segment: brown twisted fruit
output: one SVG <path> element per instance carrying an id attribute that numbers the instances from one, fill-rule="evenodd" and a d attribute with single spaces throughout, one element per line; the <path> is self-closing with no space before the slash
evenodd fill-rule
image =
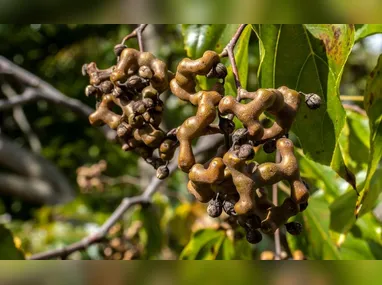
<path id="1" fill-rule="evenodd" d="M 82 74 L 84 75 L 88 74 L 88 75 L 90 79 L 90 84 L 93 85 L 97 86 L 103 82 L 104 81 L 109 80 L 110 76 L 113 71 L 115 67 L 116 66 L 111 66 L 110 68 L 103 70 L 98 69 L 98 68 L 95 62 L 92 62 L 88 64 L 84 64 L 82 67 Z"/>
<path id="2" fill-rule="evenodd" d="M 162 145 L 166 137 L 164 132 L 159 127 L 162 119 L 163 107 L 163 103 L 159 98 L 160 93 L 168 88 L 168 72 L 166 64 L 149 53 L 140 52 L 123 46 L 117 46 L 119 59 L 117 65 L 105 70 L 99 70 L 94 62 L 83 66 L 83 73 L 89 75 L 91 84 L 87 87 L 85 92 L 87 96 L 91 95 L 96 97 L 100 101 L 96 106 L 96 111 L 89 118 L 91 124 L 108 124 L 112 129 L 116 129 L 119 142 L 121 143 L 124 150 L 134 150 L 147 161 L 151 161 L 153 166 L 157 169 L 167 161 L 171 159 L 175 150 L 171 147 L 175 144 L 168 141 Z M 152 159 L 153 151 L 161 146 L 160 155 L 163 156 L 155 161 Z M 163 166 L 159 176 L 163 178 L 167 174 Z M 122 112 L 114 111 L 115 107 L 119 107 Z"/>
<path id="3" fill-rule="evenodd" d="M 250 145 L 243 145 L 237 150 L 231 150 L 226 153 L 223 159 L 224 163 L 228 168 L 232 175 L 233 181 L 240 196 L 239 200 L 235 205 L 235 212 L 239 215 L 243 215 L 256 210 L 256 197 L 255 193 L 256 189 L 269 185 L 274 184 L 282 180 L 286 180 L 290 183 L 291 189 L 291 200 L 298 205 L 307 202 L 309 195 L 307 188 L 301 180 L 297 161 L 294 155 L 294 149 L 292 141 L 285 138 L 277 140 L 277 148 L 281 155 L 282 159 L 280 163 L 265 163 L 258 165 L 251 164 L 247 165 L 246 162 L 252 155 L 249 150 L 252 149 Z"/>
<path id="4" fill-rule="evenodd" d="M 294 203 L 299 204 L 307 203 L 309 196 L 309 192 L 305 185 L 301 179 L 297 160 L 294 154 L 294 146 L 292 141 L 286 138 L 282 138 L 277 141 L 276 146 L 280 153 L 281 157 L 281 163 L 275 163 L 268 162 L 258 165 L 254 170 L 252 176 L 253 181 L 255 181 L 255 188 L 259 188 L 267 185 L 271 185 L 283 180 L 287 180 L 289 182 L 291 189 L 291 198 Z"/>
<path id="5" fill-rule="evenodd" d="M 237 192 L 232 180 L 232 176 L 228 169 L 223 163 L 222 158 L 227 148 L 223 145 L 218 148 L 214 158 L 204 164 L 195 164 L 191 169 L 189 175 L 188 189 L 190 193 L 192 193 L 196 199 L 204 203 L 208 202 L 216 195 L 222 200 L 223 204 L 226 202 L 236 198 Z"/>
<path id="6" fill-rule="evenodd" d="M 113 84 L 118 85 L 117 82 L 124 83 L 132 74 L 138 73 L 140 77 L 150 79 L 151 85 L 155 89 L 160 93 L 164 92 L 168 87 L 168 71 L 166 63 L 158 59 L 152 54 L 148 52 L 141 52 L 137 50 L 130 48 L 124 48 L 120 55 L 119 61 L 115 68 L 111 74 L 110 79 L 113 83 Z"/>
<path id="7" fill-rule="evenodd" d="M 173 139 L 169 138 L 168 138 L 164 140 L 163 141 L 159 147 L 159 155 L 161 159 L 165 161 L 169 161 L 173 158 L 176 148 L 177 141 Z"/>
<path id="8" fill-rule="evenodd" d="M 117 129 L 120 123 L 121 117 L 122 116 L 118 115 L 112 111 L 111 110 L 115 104 L 113 100 L 113 95 L 109 94 L 104 94 L 100 103 L 98 106 L 97 110 L 94 112 L 89 116 L 89 120 L 92 125 L 101 125 L 106 124 L 112 129 Z"/>
<path id="9" fill-rule="evenodd" d="M 255 188 L 255 182 L 252 178 L 250 170 L 247 166 L 246 161 L 252 158 L 254 154 L 252 146 L 246 145 L 242 145 L 239 149 L 235 150 L 231 150 L 226 153 L 223 158 L 223 161 L 229 170 L 232 176 L 233 182 L 240 197 L 234 207 L 235 212 L 239 215 L 243 215 L 248 213 L 254 210 L 255 206 L 254 202 L 256 186 Z"/>
<path id="10" fill-rule="evenodd" d="M 220 183 L 218 182 L 223 182 L 225 177 L 224 172 L 225 166 L 221 157 L 215 157 L 209 164 L 207 169 L 201 164 L 195 164 L 191 169 L 189 173 L 189 181 L 187 187 L 190 193 L 194 195 L 197 200 L 203 203 L 207 203 L 215 196 L 215 192 L 212 189 L 212 185 Z"/>
<path id="11" fill-rule="evenodd" d="M 277 89 L 259 89 L 255 92 L 249 92 L 243 89 L 240 90 L 240 97 L 243 99 L 251 99 L 250 103 L 244 104 L 237 102 L 235 98 L 230 96 L 227 96 L 222 99 L 219 104 L 219 110 L 223 115 L 232 114 L 236 116 L 244 125 L 248 129 L 248 133 L 251 138 L 256 141 L 264 141 L 266 140 L 280 137 L 288 132 L 292 125 L 296 116 L 300 102 L 300 94 L 296 91 L 283 86 Z M 259 119 L 260 116 L 265 110 L 276 117 L 275 121 L 270 128 L 263 128 Z"/>
<path id="12" fill-rule="evenodd" d="M 170 81 L 170 86 L 172 93 L 182 100 L 187 101 L 198 107 L 196 115 L 189 118 L 178 128 L 177 135 L 180 145 L 178 165 L 181 170 L 187 173 L 195 163 L 195 159 L 191 145 L 192 140 L 203 135 L 220 132 L 219 128 L 211 125 L 215 119 L 217 115 L 216 107 L 219 103 L 223 95 L 223 86 L 220 82 L 215 85 L 215 90 L 209 91 L 202 91 L 196 92 L 196 84 L 195 75 L 208 75 L 212 69 L 216 68 L 220 61 L 219 55 L 215 52 L 211 51 L 206 51 L 201 58 L 194 60 L 187 58 L 183 59 L 178 65 L 176 74 L 174 79 Z"/>

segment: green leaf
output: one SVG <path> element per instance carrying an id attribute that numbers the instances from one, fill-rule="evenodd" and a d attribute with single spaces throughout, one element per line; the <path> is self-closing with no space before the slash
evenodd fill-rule
<path id="1" fill-rule="evenodd" d="M 180 255 L 180 259 L 185 260 L 215 260 L 218 256 L 221 257 L 233 256 L 232 253 L 232 249 L 228 248 L 229 244 L 224 246 L 225 241 L 227 238 L 225 232 L 220 230 L 208 229 L 203 229 L 195 232 L 192 236 L 189 242 L 183 250 Z M 224 254 L 219 252 L 223 250 L 227 250 Z"/>
<path id="2" fill-rule="evenodd" d="M 329 259 L 333 260 L 341 259 L 341 255 L 333 241 L 332 241 L 329 229 L 330 221 L 330 212 L 328 207 L 328 203 L 321 197 L 313 196 L 309 201 L 309 205 L 303 213 L 305 224 L 305 230 L 308 237 L 309 243 L 309 249 L 310 251 L 309 256 L 314 259 Z"/>
<path id="3" fill-rule="evenodd" d="M 235 251 L 234 242 L 228 238 L 226 237 L 225 237 L 220 249 L 215 259 L 220 260 L 231 260 L 233 259 L 235 255 Z"/>
<path id="4" fill-rule="evenodd" d="M 320 189 L 324 190 L 324 195 L 326 200 L 330 203 L 334 199 L 342 194 L 345 189 L 343 183 L 338 179 L 338 175 L 329 167 L 318 163 L 314 161 L 309 159 L 303 154 L 301 150 L 297 150 L 295 153 L 297 158 L 298 158 L 300 171 L 302 177 L 309 179 L 314 185 Z"/>
<path id="5" fill-rule="evenodd" d="M 257 37 L 259 42 L 259 58 L 260 56 L 259 68 L 257 74 L 258 78 L 260 78 L 260 73 L 263 61 L 264 61 L 265 55 L 265 49 L 264 44 L 261 37 L 260 36 L 259 29 L 260 31 L 260 25 L 256 24 L 252 24 L 251 26 Z"/>
<path id="6" fill-rule="evenodd" d="M 331 216 L 330 229 L 335 232 L 341 234 L 347 234 L 352 227 L 356 221 L 354 206 L 357 200 L 357 196 L 353 189 L 348 189 L 348 191 L 334 200 L 330 206 Z M 365 184 L 366 174 L 366 170 L 357 173 L 357 180 L 361 188 Z M 378 183 L 374 183 L 372 187 L 382 187 L 382 179 L 380 179 Z M 376 177 L 382 177 L 382 169 L 378 169 L 379 175 Z"/>
<path id="7" fill-rule="evenodd" d="M 0 259 L 3 260 L 23 260 L 25 259 L 23 253 L 18 249 L 17 249 L 15 245 L 13 236 L 10 230 L 5 227 L 4 225 L 0 224 Z"/>
<path id="8" fill-rule="evenodd" d="M 224 25 L 226 24 L 182 24 L 182 32 L 184 39 L 184 46 L 188 57 L 195 59 L 201 57 L 206 50 L 213 50 L 220 53 L 228 43 L 236 31 L 239 26 L 238 24 Z"/>
<path id="9" fill-rule="evenodd" d="M 344 194 L 335 200 L 330 206 L 330 213 L 331 211 L 330 220 L 330 229 L 338 233 L 344 233 L 348 232 L 356 221 L 354 213 L 354 205 L 357 199 L 356 193 L 353 190 Z"/>
<path id="10" fill-rule="evenodd" d="M 345 241 L 342 245 L 340 250 L 341 252 L 342 259 L 347 260 L 371 260 L 375 259 L 375 257 L 371 251 L 369 247 L 368 242 L 364 240 L 356 238 L 351 234 L 348 234 Z"/>
<path id="11" fill-rule="evenodd" d="M 305 104 L 301 105 L 292 130 L 298 137 L 304 151 L 309 158 L 322 164 L 329 165 L 338 173 L 353 185 L 355 185 L 354 177 L 346 167 L 338 144 L 338 140 L 345 123 L 345 113 L 339 97 L 339 85 L 343 69 L 354 43 L 354 26 L 350 25 L 259 25 L 258 35 L 263 47 L 260 46 L 260 56 L 264 58 L 260 67 L 260 86 L 264 88 L 277 88 L 284 85 L 305 93 L 317 93 L 322 99 L 321 107 L 317 110 L 310 110 Z"/>
<path id="12" fill-rule="evenodd" d="M 355 35 L 355 40 L 358 41 L 364 38 L 377 33 L 382 33 L 382 24 L 363 24 L 361 28 L 357 29 Z"/>
<path id="13" fill-rule="evenodd" d="M 374 177 L 377 169 L 382 157 L 382 110 L 382 54 L 378 60 L 377 65 L 371 73 L 368 79 L 365 92 L 364 101 L 364 106 L 369 118 L 370 134 L 370 151 L 368 169 L 365 185 L 361 192 L 361 195 L 357 202 L 356 209 L 356 213 L 360 215 L 366 213 L 372 209 L 378 197 L 382 190 L 382 188 L 372 187 L 372 184 L 379 183 L 380 181 L 379 177 Z"/>
<path id="14" fill-rule="evenodd" d="M 381 225 L 370 212 L 361 217 L 352 228 L 350 232 L 346 237 L 346 238 L 340 249 L 341 255 L 344 259 L 378 259 L 378 260 L 382 258 L 382 245 L 381 232 L 382 230 Z"/>
<path id="15" fill-rule="evenodd" d="M 247 241 L 244 237 L 243 239 L 237 240 L 235 240 L 235 255 L 233 259 L 236 260 L 251 260 L 252 258 L 252 251 L 251 244 L 247 242 Z"/>
<path id="16" fill-rule="evenodd" d="M 340 143 L 344 159 L 349 168 L 353 173 L 357 173 L 363 171 L 367 169 L 368 160 L 370 145 L 370 136 L 369 121 L 367 116 L 347 109 L 347 120 L 344 129 L 340 136 Z"/>

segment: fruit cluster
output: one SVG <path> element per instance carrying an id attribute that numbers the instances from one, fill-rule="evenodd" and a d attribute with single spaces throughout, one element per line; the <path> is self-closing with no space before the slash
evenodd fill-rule
<path id="1" fill-rule="evenodd" d="M 301 179 L 292 141 L 285 137 L 293 124 L 301 101 L 302 94 L 285 86 L 275 89 L 260 89 L 255 92 L 251 92 L 241 89 L 238 95 L 241 99 L 250 100 L 244 104 L 239 102 L 233 96 L 224 96 L 223 84 L 218 81 L 210 91 L 196 91 L 196 75 L 201 75 L 223 79 L 227 73 L 220 63 L 219 55 L 212 51 L 206 51 L 201 58 L 196 60 L 184 59 L 179 63 L 175 77 L 170 83 L 171 92 L 182 100 L 188 101 L 198 107 L 196 115 L 186 120 L 178 129 L 176 133 L 180 144 L 178 167 L 189 175 L 188 189 L 199 202 L 208 203 L 207 211 L 210 216 L 215 217 L 220 216 L 223 210 L 229 215 L 237 216 L 237 221 L 247 232 L 247 240 L 252 243 L 258 243 L 262 238 L 259 228 L 265 234 L 273 233 L 278 228 L 287 223 L 289 218 L 304 210 L 307 206 L 309 193 L 306 185 Z M 223 145 L 211 161 L 204 165 L 196 163 L 191 146 L 192 140 L 203 135 L 232 132 L 232 146 L 226 150 Z M 291 189 L 291 195 L 279 206 L 274 205 L 267 196 L 265 186 L 272 185 L 284 180 L 288 181 Z M 268 162 L 259 165 L 253 161 L 255 154 L 255 147 L 262 144 L 266 152 L 272 152 L 276 149 L 280 154 L 282 160 L 278 163 Z M 258 117 L 265 112 L 274 116 L 275 120 L 271 127 L 265 128 L 261 123 Z M 233 124 L 228 122 L 224 115 L 234 115 L 242 122 L 245 128 L 234 131 Z M 222 128 L 222 124 L 214 125 L 213 122 L 219 117 L 226 127 Z M 313 99 L 317 99 L 315 95 L 310 95 Z"/>
<path id="2" fill-rule="evenodd" d="M 143 52 L 121 45 L 116 45 L 115 50 L 118 60 L 116 65 L 104 70 L 98 69 L 96 63 L 92 62 L 83 66 L 83 74 L 89 76 L 90 82 L 85 91 L 87 96 L 94 96 L 97 100 L 96 111 L 89 116 L 89 120 L 92 125 L 107 125 L 112 129 L 116 130 L 118 139 L 124 150 L 133 150 L 157 169 L 161 169 L 158 175 L 163 179 L 166 172 L 163 168 L 174 155 L 176 140 L 174 136 L 161 130 L 159 126 L 162 120 L 163 104 L 159 97 L 161 93 L 168 89 L 169 79 L 168 70 L 166 64 L 148 52 Z M 153 153 L 157 148 L 159 152 L 159 157 L 154 157 Z"/>
<path id="3" fill-rule="evenodd" d="M 303 98 L 310 109 L 317 109 L 320 104 L 320 98 L 314 94 L 305 95 L 285 86 L 279 88 L 259 89 L 254 93 L 240 88 L 236 97 L 225 96 L 224 85 L 227 69 L 221 62 L 221 56 L 213 51 L 206 51 L 201 58 L 193 60 L 185 57 L 178 65 L 175 76 L 170 76 L 165 63 L 155 58 L 152 54 L 117 45 L 115 49 L 118 59 L 117 65 L 105 70 L 99 70 L 94 63 L 86 65 L 84 71 L 90 76 L 90 84 L 86 90 L 86 95 L 94 95 L 100 101 L 95 112 L 89 118 L 92 124 L 103 123 L 116 130 L 124 150 L 134 150 L 156 168 L 158 178 L 164 178 L 168 175 L 167 162 L 173 158 L 175 149 L 179 146 L 178 167 L 184 172 L 188 174 L 189 180 L 187 187 L 197 200 L 203 203 L 208 203 L 207 211 L 210 216 L 219 217 L 223 211 L 236 219 L 238 224 L 246 230 L 246 237 L 249 242 L 256 243 L 262 239 L 261 231 L 266 234 L 274 233 L 276 229 L 285 225 L 289 233 L 298 234 L 302 228 L 288 222 L 289 218 L 306 209 L 308 204 L 309 192 L 306 185 L 301 179 L 293 143 L 288 137 L 288 133 L 291 128 Z M 181 100 L 188 102 L 197 107 L 196 114 L 188 118 L 176 129 L 165 134 L 159 127 L 163 110 L 163 103 L 158 96 L 168 88 Z M 225 144 L 219 148 L 215 156 L 204 165 L 196 162 L 192 146 L 193 141 L 199 137 L 216 133 L 224 134 L 226 139 Z M 281 181 L 287 181 L 290 185 L 290 196 L 278 207 L 268 197 L 266 187 Z M 281 156 L 281 162 L 269 162 L 259 164 L 254 161 L 256 151 L 261 145 L 266 153 L 277 151 Z M 196 76 L 203 76 L 216 79 L 215 85 L 209 90 L 198 90 Z M 259 119 L 265 112 L 273 117 L 274 121 L 270 127 L 265 127 Z M 241 121 L 244 128 L 235 130 L 234 117 Z M 122 114 L 115 114 L 114 109 L 115 105 L 122 110 Z M 160 156 L 155 158 L 152 153 L 157 148 Z"/>

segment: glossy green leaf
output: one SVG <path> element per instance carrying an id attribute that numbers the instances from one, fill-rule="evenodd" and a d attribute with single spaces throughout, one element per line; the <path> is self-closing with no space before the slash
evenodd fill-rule
<path id="1" fill-rule="evenodd" d="M 356 221 L 354 206 L 357 200 L 357 195 L 355 191 L 348 186 L 347 192 L 340 196 L 335 199 L 330 205 L 331 216 L 330 229 L 334 232 L 341 234 L 347 234 L 352 227 Z M 366 174 L 366 170 L 357 173 L 357 180 L 361 188 L 365 184 Z M 379 187 L 375 183 L 374 186 Z M 380 181 L 382 182 L 382 178 Z"/>
<path id="2" fill-rule="evenodd" d="M 358 199 L 356 209 L 357 214 L 361 215 L 368 212 L 373 208 L 378 197 L 382 190 L 382 188 L 372 187 L 372 184 L 379 183 L 379 177 L 374 177 L 377 169 L 382 157 L 382 123 L 381 125 L 382 117 L 382 56 L 380 56 L 377 65 L 371 73 L 368 79 L 366 89 L 365 91 L 364 106 L 369 118 L 370 132 L 370 153 L 369 158 L 368 171 L 365 185 L 361 193 L 361 197 Z"/>
<path id="3" fill-rule="evenodd" d="M 378 259 L 378 260 L 382 258 L 382 227 L 381 223 L 377 221 L 373 215 L 369 212 L 357 220 L 356 224 L 352 228 L 350 232 L 346 237 L 344 242 L 340 248 L 341 256 L 343 256 L 343 259 Z"/>
<path id="4" fill-rule="evenodd" d="M 340 250 L 342 259 L 347 260 L 371 260 L 375 259 L 375 257 L 369 247 L 367 242 L 364 240 L 356 238 L 351 234 L 347 235 L 346 240 L 341 246 Z"/>
<path id="5" fill-rule="evenodd" d="M 330 219 L 330 229 L 338 233 L 345 233 L 351 229 L 356 220 L 354 212 L 354 205 L 357 199 L 356 193 L 353 191 L 349 191 L 336 199 L 330 206 L 330 210 L 331 214 Z"/>
<path id="6" fill-rule="evenodd" d="M 340 140 L 339 140 L 341 147 L 343 156 L 346 164 L 353 173 L 366 170 L 367 168 L 370 145 L 370 136 L 369 121 L 367 116 L 356 112 L 355 111 L 347 110 L 347 119 L 343 131 L 340 136 Z"/>
<path id="7" fill-rule="evenodd" d="M 358 41 L 373 34 L 382 33 L 382 24 L 364 24 L 363 26 L 356 30 L 355 36 L 355 40 Z"/>
<path id="8" fill-rule="evenodd" d="M 228 43 L 236 31 L 239 26 L 238 24 L 233 24 L 229 25 L 223 24 L 183 24 L 182 27 L 182 32 L 184 39 L 184 46 L 188 57 L 195 59 L 201 57 L 206 50 L 213 50 L 220 53 Z"/>
<path id="9" fill-rule="evenodd" d="M 184 260 L 207 259 L 211 260 L 215 259 L 219 252 L 220 248 L 226 237 L 225 232 L 212 229 L 203 229 L 195 232 L 192 236 L 189 242 L 183 250 L 180 255 L 180 259 Z"/>
<path id="10" fill-rule="evenodd" d="M 354 226 L 351 231 L 353 235 L 354 236 L 358 238 L 366 240 L 372 242 L 380 247 L 380 251 L 382 248 L 382 223 L 376 219 L 372 212 L 370 212 L 359 218 Z"/>
<path id="11" fill-rule="evenodd" d="M 321 197 L 314 196 L 309 199 L 309 205 L 303 213 L 305 224 L 305 229 L 309 242 L 309 256 L 314 259 L 329 259 L 334 260 L 341 259 L 340 253 L 338 249 L 334 243 L 331 237 L 329 228 L 330 222 L 330 212 L 328 207 L 328 203 Z"/>
<path id="12" fill-rule="evenodd" d="M 305 93 L 315 93 L 321 96 L 322 102 L 320 109 L 311 111 L 305 104 L 301 105 L 292 130 L 297 135 L 306 155 L 313 160 L 330 166 L 343 177 L 353 185 L 356 185 L 352 175 L 345 166 L 338 143 L 339 137 L 345 122 L 345 112 L 339 99 L 339 85 L 343 69 L 354 42 L 354 27 L 350 25 L 260 25 L 258 32 L 263 47 L 259 50 L 264 53 L 264 59 L 260 67 L 260 86 L 264 88 L 277 88 L 284 85 Z"/>
<path id="13" fill-rule="evenodd" d="M 265 57 L 265 49 L 264 44 L 261 37 L 260 36 L 259 29 L 260 31 L 260 25 L 258 24 L 252 24 L 251 26 L 257 37 L 259 42 L 259 59 L 260 59 L 258 72 L 257 73 L 258 78 L 260 78 L 261 67 Z"/>
<path id="14" fill-rule="evenodd" d="M 330 202 L 334 199 L 342 194 L 345 189 L 343 184 L 338 178 L 337 174 L 329 167 L 318 163 L 314 161 L 309 159 L 303 154 L 301 150 L 295 152 L 297 158 L 298 158 L 301 176 L 305 178 L 314 183 L 314 185 L 320 189 L 324 190 L 324 195 L 328 202 Z"/>
<path id="15" fill-rule="evenodd" d="M 231 260 L 234 258 L 235 254 L 235 249 L 234 242 L 228 238 L 226 237 L 224 237 L 224 239 L 220 249 L 215 259 L 220 260 Z"/>
<path id="16" fill-rule="evenodd" d="M 0 224 L 0 259 L 3 260 L 21 260 L 25 259 L 23 254 L 20 250 L 16 248 L 14 241 L 13 236 L 10 230 L 5 227 L 5 226 Z"/>

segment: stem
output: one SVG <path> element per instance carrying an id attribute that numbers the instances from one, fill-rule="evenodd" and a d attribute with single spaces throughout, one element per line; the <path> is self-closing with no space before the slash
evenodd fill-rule
<path id="1" fill-rule="evenodd" d="M 234 50 L 235 46 L 243 31 L 247 24 L 241 24 L 236 32 L 230 41 L 227 45 L 223 50 L 223 51 L 220 55 L 220 57 L 224 57 L 228 56 L 229 59 L 231 64 L 235 82 L 238 93 L 237 98 L 239 98 L 238 102 L 239 100 L 240 102 L 239 90 L 242 88 L 240 80 L 236 62 L 234 55 Z"/>
<path id="2" fill-rule="evenodd" d="M 277 229 L 274 234 L 275 248 L 275 260 L 280 260 L 281 254 L 280 232 L 279 229 Z M 276 183 L 272 185 L 272 201 L 275 206 L 279 205 L 278 204 L 278 187 L 277 183 Z M 280 162 L 281 158 L 279 151 L 277 149 L 276 153 L 276 157 L 275 162 L 278 163 Z"/>
<path id="3" fill-rule="evenodd" d="M 131 33 L 124 37 L 121 43 L 122 44 L 124 44 L 127 40 L 135 37 L 137 38 L 140 51 L 143 52 L 144 50 L 144 48 L 142 38 L 142 34 L 145 29 L 147 26 L 147 24 L 140 24 L 137 28 L 132 31 Z"/>
<path id="4" fill-rule="evenodd" d="M 237 66 L 234 54 L 234 50 L 235 46 L 243 31 L 247 24 L 241 24 L 230 41 L 223 50 L 221 54 L 220 53 L 220 57 L 224 57 L 228 56 L 230 62 L 232 67 L 232 72 L 234 76 L 234 79 L 237 90 L 237 94 L 236 99 L 239 103 L 241 99 L 240 91 L 242 87 L 240 80 Z M 235 115 L 231 114 L 226 117 L 230 120 L 232 120 L 234 116 Z"/>

